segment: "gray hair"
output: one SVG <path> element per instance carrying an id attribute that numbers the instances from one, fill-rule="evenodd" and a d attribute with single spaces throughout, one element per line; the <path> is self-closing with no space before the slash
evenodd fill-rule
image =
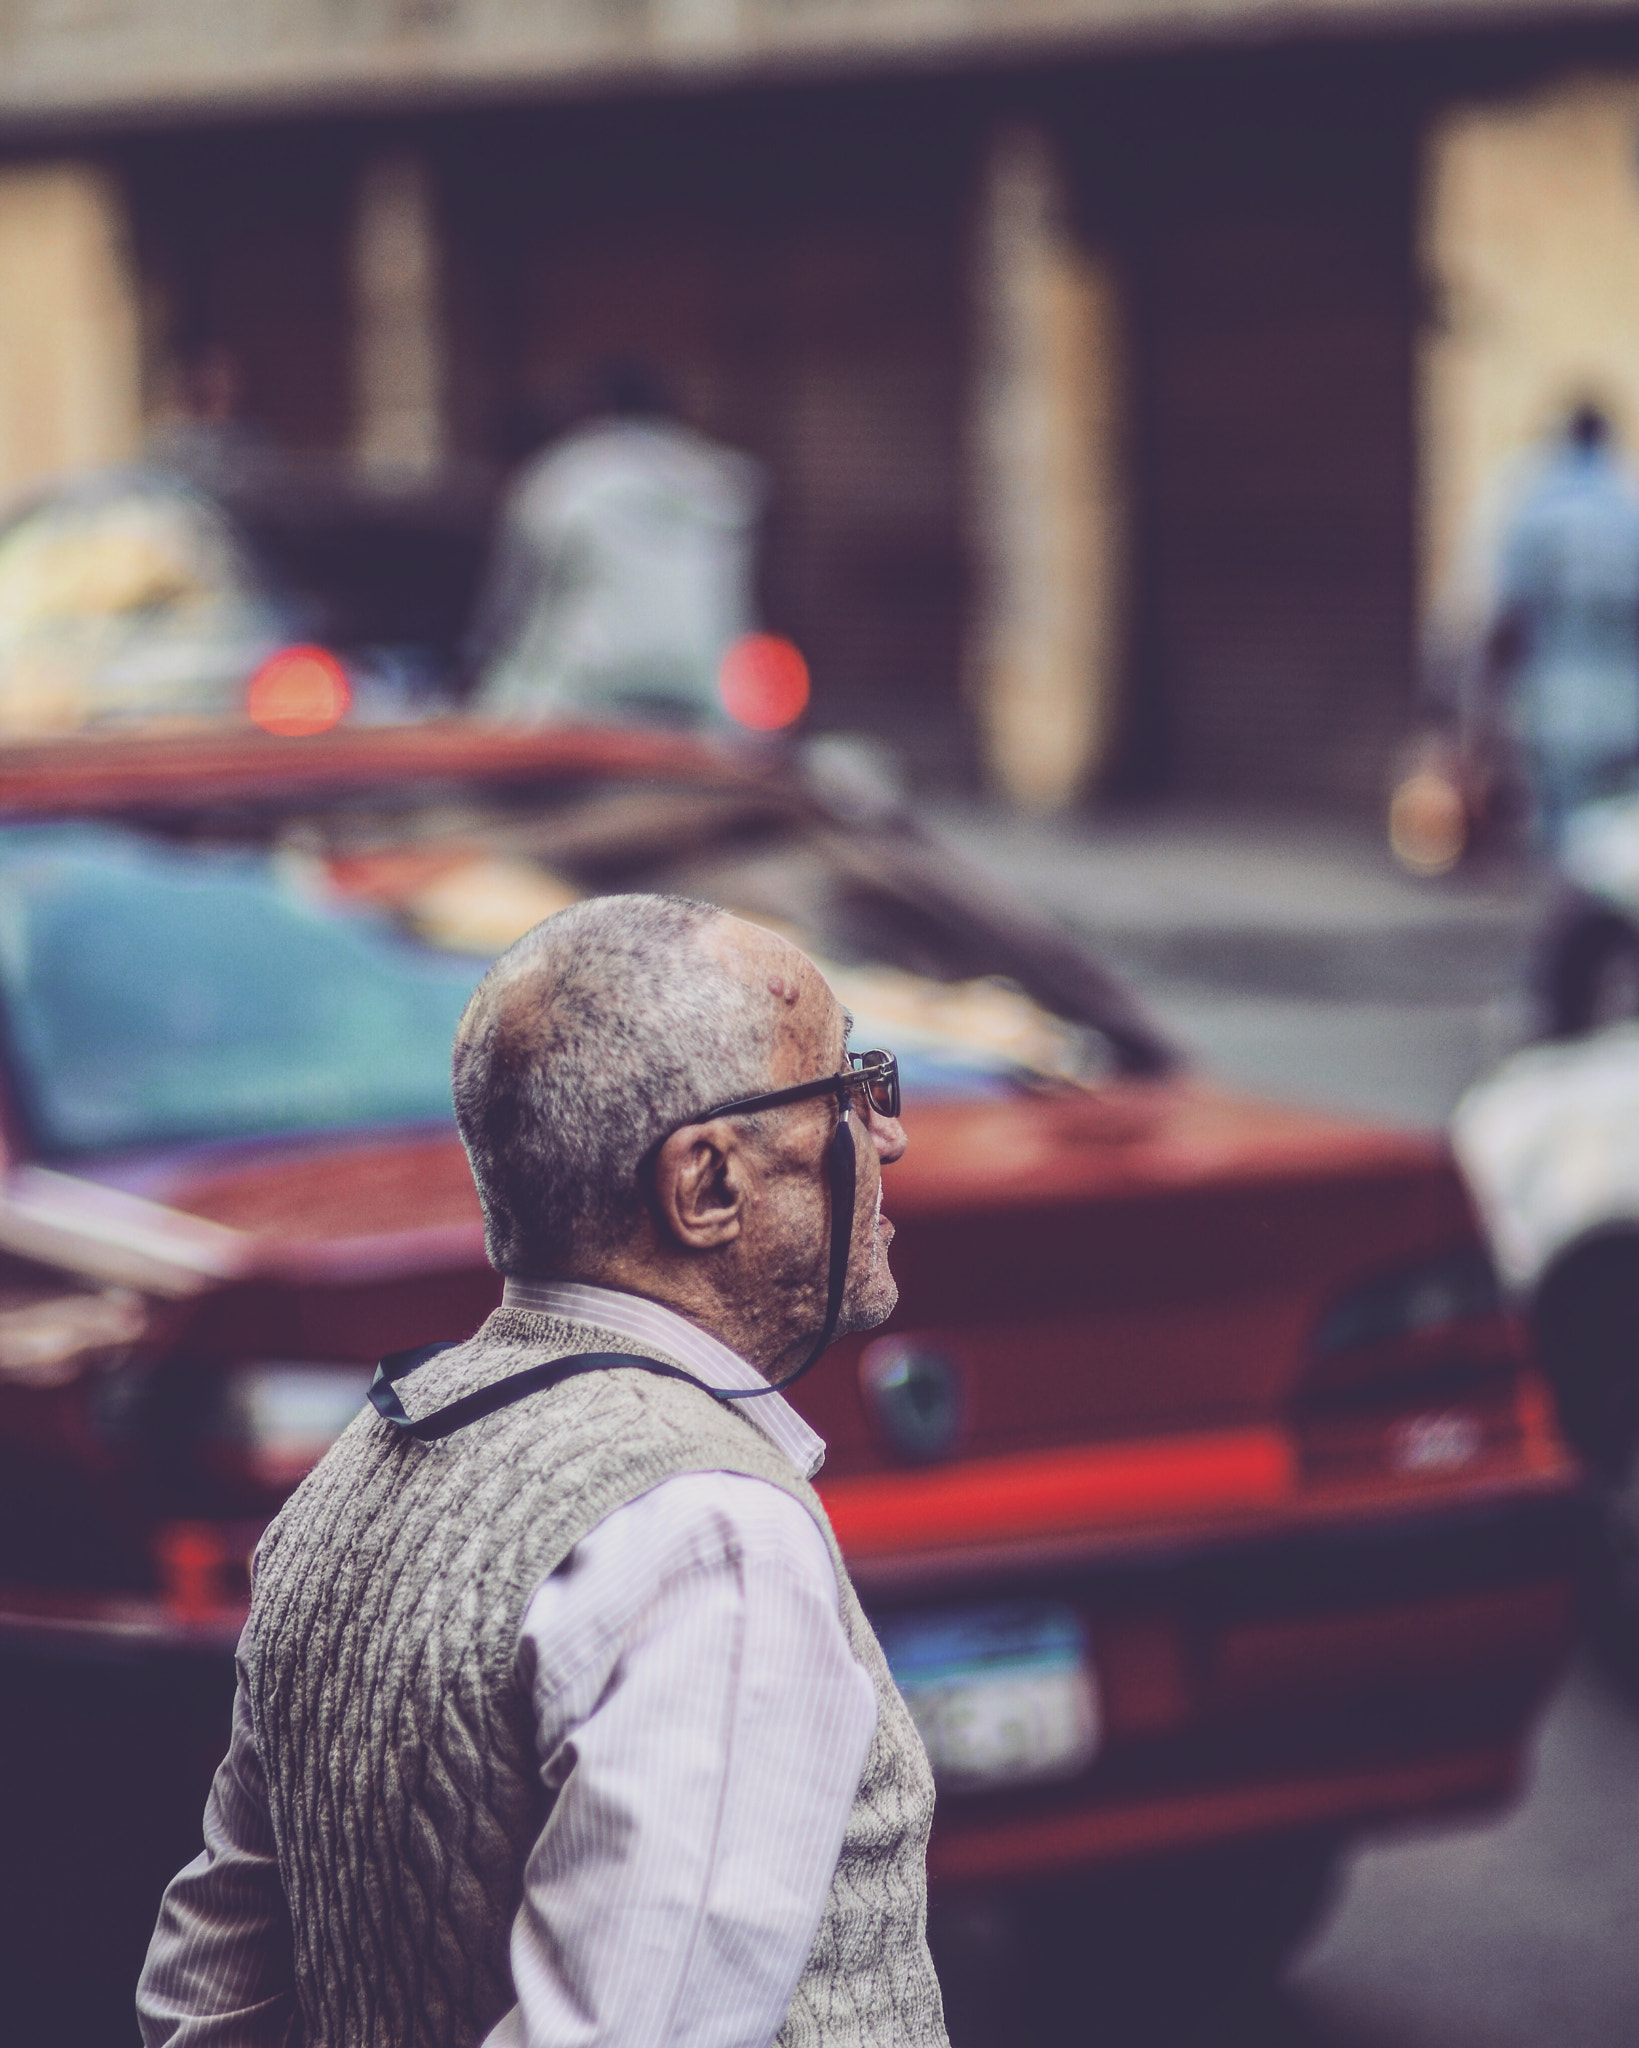
<path id="1" fill-rule="evenodd" d="M 488 1258 L 501 1273 L 542 1278 L 564 1273 L 575 1256 L 624 1241 L 642 1216 L 641 1163 L 666 1135 L 715 1103 L 768 1088 L 778 1010 L 769 993 L 723 966 L 700 941 L 724 913 L 704 902 L 630 894 L 587 900 L 538 924 L 494 963 L 469 1002 L 457 1033 L 452 1070 L 456 1117 L 484 1212 Z"/>

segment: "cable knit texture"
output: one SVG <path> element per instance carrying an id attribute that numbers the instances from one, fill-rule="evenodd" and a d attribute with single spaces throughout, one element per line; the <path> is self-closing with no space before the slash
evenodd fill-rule
<path id="1" fill-rule="evenodd" d="M 799 1499 L 823 1531 L 835 1561 L 844 1629 L 877 1694 L 877 1725 L 816 1939 L 777 2041 L 785 2048 L 945 2048 L 939 1989 L 927 1947 L 925 1860 L 934 1789 L 922 1745 L 855 1594 L 817 1494 L 748 1419 L 689 1386 L 632 1369 L 579 1376 L 425 1445 L 365 1410 L 303 1484 L 263 1537 L 241 1656 L 292 1922 L 306 2048 L 472 2048 L 515 2000 L 507 1953 L 528 1854 L 550 1814 L 534 1744 L 532 1701 L 514 1666 L 519 1632 L 531 1595 L 583 1537 L 616 1508 L 678 1473 L 723 1470 L 761 1478 Z M 431 1361 L 400 1385 L 407 1411 L 419 1417 L 532 1362 L 595 1350 L 666 1355 L 609 1330 L 503 1308 L 467 1343 Z"/>

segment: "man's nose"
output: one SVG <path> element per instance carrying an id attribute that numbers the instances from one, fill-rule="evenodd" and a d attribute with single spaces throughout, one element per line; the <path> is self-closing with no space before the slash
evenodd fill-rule
<path id="1" fill-rule="evenodd" d="M 908 1140 L 902 1124 L 898 1118 L 887 1118 L 871 1108 L 868 1119 L 871 1138 L 881 1165 L 893 1164 L 904 1155 Z"/>

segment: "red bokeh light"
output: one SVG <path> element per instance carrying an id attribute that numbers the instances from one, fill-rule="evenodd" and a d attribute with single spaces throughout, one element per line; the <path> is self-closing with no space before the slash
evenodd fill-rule
<path id="1" fill-rule="evenodd" d="M 252 677 L 247 694 L 247 710 L 252 722 L 270 733 L 291 737 L 310 736 L 330 729 L 340 721 L 349 707 L 350 693 L 344 669 L 334 655 L 317 645 L 295 645 L 283 648 L 268 658 Z"/>
<path id="2" fill-rule="evenodd" d="M 810 684 L 808 665 L 800 650 L 787 638 L 756 632 L 738 639 L 724 655 L 719 674 L 719 690 L 726 709 L 738 723 L 755 731 L 776 731 L 795 723 L 809 702 Z"/>

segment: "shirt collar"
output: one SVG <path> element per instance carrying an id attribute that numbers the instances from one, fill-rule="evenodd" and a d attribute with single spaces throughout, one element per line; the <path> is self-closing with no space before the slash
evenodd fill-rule
<path id="1" fill-rule="evenodd" d="M 504 1281 L 503 1306 L 595 1325 L 654 1345 L 696 1374 L 710 1387 L 751 1391 L 768 1386 L 763 1376 L 722 1342 L 672 1310 L 640 1296 L 590 1283 L 539 1281 L 509 1276 Z M 808 1478 L 813 1478 L 823 1464 L 826 1444 L 780 1394 L 770 1392 L 734 1405 Z"/>

